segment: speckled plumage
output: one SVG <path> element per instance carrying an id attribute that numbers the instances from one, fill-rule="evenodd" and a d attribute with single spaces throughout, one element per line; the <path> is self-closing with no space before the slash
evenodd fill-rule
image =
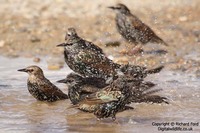
<path id="1" fill-rule="evenodd" d="M 68 88 L 68 94 L 69 98 L 74 105 L 77 104 L 83 100 L 90 94 L 94 93 L 98 91 L 106 86 L 107 86 L 106 81 L 104 79 L 98 78 L 94 78 L 88 77 L 90 78 L 84 78 L 81 76 L 75 73 L 70 73 L 66 78 L 58 81 L 56 82 L 63 83 L 67 84 Z M 87 111 L 86 109 L 85 111 Z"/>
<path id="2" fill-rule="evenodd" d="M 116 23 L 116 26 L 118 31 L 122 36 L 123 37 L 129 42 L 136 44 L 140 43 L 141 44 L 146 44 L 149 42 L 154 43 L 163 44 L 167 46 L 168 44 L 164 42 L 161 38 L 157 36 L 151 28 L 142 22 L 139 18 L 132 14 L 128 8 L 123 4 L 117 4 L 117 5 L 113 7 L 108 7 L 110 8 L 117 11 L 117 14 L 115 19 Z"/>
<path id="3" fill-rule="evenodd" d="M 117 113 L 123 111 L 127 109 L 127 105 L 133 102 L 134 103 L 146 102 L 147 103 L 151 102 L 154 103 L 168 103 L 165 97 L 157 96 L 159 95 L 154 95 L 154 93 L 160 90 L 151 90 L 151 88 L 156 84 L 154 84 L 150 82 L 146 82 L 141 80 L 137 80 L 133 78 L 130 78 L 126 76 L 121 76 L 111 84 L 98 91 L 95 93 L 89 95 L 82 101 L 78 103 L 75 107 L 80 108 L 88 109 L 92 108 L 93 109 L 89 112 L 93 112 L 96 117 L 100 119 L 103 118 L 112 117 L 113 121 L 114 120 Z"/>
<path id="4" fill-rule="evenodd" d="M 84 77 L 101 78 L 105 79 L 106 80 L 110 78 L 114 79 L 118 76 L 118 72 L 122 71 L 124 74 L 128 72 L 127 71 L 123 69 L 128 67 L 124 65 L 120 65 L 107 58 L 105 54 L 103 53 L 102 49 L 92 43 L 85 40 L 84 40 L 78 36 L 74 28 L 69 28 L 65 39 L 66 41 L 67 42 L 57 45 L 65 47 L 64 51 L 64 55 L 65 61 L 70 68 L 75 72 L 79 74 Z M 139 66 L 129 65 L 128 64 L 129 71 L 128 73 L 133 75 L 136 78 L 143 78 L 147 76 L 147 74 L 156 73 L 160 71 L 156 71 L 149 73 L 149 69 L 148 71 L 147 68 Z M 160 70 L 164 67 L 158 67 L 161 68 Z M 138 67 L 137 68 L 137 69 L 134 68 Z"/>
<path id="5" fill-rule="evenodd" d="M 74 28 L 69 28 L 65 38 L 66 42 L 57 46 L 63 46 L 65 47 L 64 52 L 65 61 L 70 68 L 75 72 L 83 76 L 84 77 L 93 77 L 107 79 L 108 77 L 112 77 L 117 74 L 116 73 L 115 69 L 120 67 L 119 66 L 119 65 L 112 62 L 112 60 L 108 59 L 103 52 L 102 49 L 92 43 L 85 40 L 84 40 L 78 36 Z"/>
<path id="6" fill-rule="evenodd" d="M 44 76 L 42 69 L 37 66 L 30 66 L 28 67 L 23 69 L 19 69 L 18 71 L 27 72 L 29 75 L 27 82 L 27 84 L 28 90 L 33 97 L 40 101 L 54 102 L 54 101 L 66 99 L 69 97 L 64 93 L 57 87 L 53 84 L 47 79 Z"/>

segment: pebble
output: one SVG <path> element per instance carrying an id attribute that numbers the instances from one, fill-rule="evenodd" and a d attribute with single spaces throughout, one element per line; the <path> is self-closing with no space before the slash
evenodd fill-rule
<path id="1" fill-rule="evenodd" d="M 32 60 L 35 62 L 38 63 L 42 60 L 40 58 L 36 57 Z"/>
<path id="2" fill-rule="evenodd" d="M 41 40 L 41 39 L 35 36 L 31 36 L 30 41 L 34 43 L 36 42 L 40 42 Z"/>
<path id="3" fill-rule="evenodd" d="M 120 42 L 118 41 L 111 41 L 106 43 L 105 42 L 106 47 L 115 47 L 120 46 Z"/>
<path id="4" fill-rule="evenodd" d="M 56 64 L 54 65 L 48 65 L 48 70 L 60 70 L 62 67 L 60 65 Z"/>
<path id="5" fill-rule="evenodd" d="M 0 48 L 3 47 L 4 47 L 5 43 L 5 41 L 1 40 L 0 43 Z"/>
<path id="6" fill-rule="evenodd" d="M 179 16 L 179 21 L 182 21 L 183 22 L 188 20 L 187 16 L 181 16 L 180 18 Z"/>
<path id="7" fill-rule="evenodd" d="M 64 67 L 64 60 L 63 59 L 59 57 L 53 57 L 55 56 L 51 57 L 47 60 L 48 68 L 50 70 L 58 70 Z"/>

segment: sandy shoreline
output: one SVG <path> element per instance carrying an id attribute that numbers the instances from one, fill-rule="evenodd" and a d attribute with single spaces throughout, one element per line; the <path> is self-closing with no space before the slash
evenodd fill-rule
<path id="1" fill-rule="evenodd" d="M 0 18 L 1 16 L 0 25 L 0 53 L 5 56 L 12 57 L 17 57 L 21 56 L 25 57 L 52 56 L 61 56 L 63 48 L 57 48 L 56 45 L 64 41 L 65 32 L 68 27 L 75 27 L 81 37 L 93 42 L 104 50 L 106 54 L 114 56 L 114 61 L 125 62 L 129 62 L 142 65 L 153 66 L 157 65 L 164 60 L 165 63 L 169 62 L 184 63 L 189 61 L 183 57 L 195 53 L 199 53 L 200 49 L 199 45 L 200 41 L 200 31 L 199 14 L 200 10 L 198 6 L 200 2 L 197 0 L 176 0 L 175 2 L 172 0 L 162 2 L 158 0 L 148 0 L 142 1 L 135 0 L 131 1 L 125 0 L 120 1 L 110 0 L 106 2 L 102 0 L 95 1 L 95 2 L 87 0 L 88 1 L 80 0 L 73 1 L 65 0 L 55 0 L 57 1 L 46 0 L 42 2 L 31 0 L 30 1 L 16 0 L 10 1 L 2 0 L 0 6 Z M 131 11 L 147 24 L 161 37 L 171 46 L 164 48 L 170 53 L 166 56 L 158 57 L 155 55 L 148 56 L 144 55 L 143 57 L 128 56 L 121 53 L 126 53 L 127 47 L 132 47 L 120 37 L 116 29 L 114 20 L 115 14 L 106 7 L 117 3 L 119 2 L 124 3 L 129 7 Z M 105 44 L 116 41 L 122 44 L 118 47 L 106 47 Z M 145 46 L 147 49 L 152 46 Z"/>

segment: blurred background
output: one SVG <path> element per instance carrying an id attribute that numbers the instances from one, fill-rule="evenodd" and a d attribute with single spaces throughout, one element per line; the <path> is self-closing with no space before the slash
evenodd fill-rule
<path id="1" fill-rule="evenodd" d="M 123 63 L 128 61 L 137 64 L 153 66 L 162 62 L 169 62 L 188 63 L 183 57 L 200 56 L 196 54 L 199 53 L 200 33 L 200 25 L 199 20 L 200 7 L 199 9 L 200 1 L 198 0 L 162 0 L 164 1 L 156 0 L 111 0 L 107 1 L 101 0 L 92 1 L 88 0 L 77 0 L 73 1 L 69 0 L 46 0 L 42 1 L 36 0 L 30 0 L 26 1 L 22 0 L 0 0 L 0 18 L 1 16 L 0 25 L 0 51 L 1 55 L 12 57 L 17 57 L 21 56 L 26 57 L 32 57 L 62 54 L 62 48 L 56 48 L 56 45 L 64 41 L 64 39 L 67 28 L 71 27 L 75 27 L 79 35 L 85 39 L 93 42 L 97 45 L 104 49 L 107 54 L 115 57 L 114 61 Z M 127 56 L 126 48 L 131 46 L 125 41 L 121 37 L 117 31 L 115 25 L 115 13 L 106 7 L 114 5 L 118 3 L 123 3 L 128 6 L 132 13 L 140 18 L 145 23 L 152 28 L 155 32 L 159 36 L 169 44 L 169 47 L 165 48 L 169 53 L 167 59 L 162 57 L 161 59 L 154 55 L 153 56 L 149 55 L 142 60 L 139 58 L 132 60 L 133 56 Z M 113 47 L 107 47 L 114 42 L 115 42 L 121 46 Z M 142 61 L 147 58 L 151 63 Z M 145 48 L 151 47 L 148 44 Z M 154 61 L 158 58 L 158 62 Z"/>

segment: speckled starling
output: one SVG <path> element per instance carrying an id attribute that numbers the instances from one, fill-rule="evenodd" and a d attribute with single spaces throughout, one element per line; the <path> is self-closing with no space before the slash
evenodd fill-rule
<path id="1" fill-rule="evenodd" d="M 79 74 L 84 77 L 93 77 L 106 79 L 110 77 L 114 77 L 116 74 L 115 68 L 119 68 L 120 65 L 113 63 L 110 59 L 106 57 L 101 48 L 95 45 L 91 42 L 85 40 L 78 36 L 74 28 L 69 28 L 65 38 L 66 42 L 58 45 L 56 46 L 61 46 L 65 47 L 64 52 L 65 61 L 70 68 L 75 72 Z"/>
<path id="2" fill-rule="evenodd" d="M 141 44 L 154 43 L 163 44 L 167 46 L 168 44 L 163 41 L 160 37 L 158 37 L 152 29 L 141 21 L 139 18 L 132 14 L 130 10 L 123 4 L 118 4 L 115 6 L 108 7 L 116 11 L 117 13 L 115 20 L 116 22 L 116 26 L 118 31 L 128 42 L 136 44 L 140 43 Z"/>
<path id="3" fill-rule="evenodd" d="M 127 76 L 121 76 L 111 84 L 100 90 L 90 95 L 84 100 L 78 103 L 75 107 L 79 108 L 90 109 L 98 119 L 110 117 L 114 120 L 115 120 L 116 113 L 126 110 L 127 104 L 134 103 L 146 102 L 147 103 L 151 102 L 154 103 L 168 103 L 166 98 L 153 94 L 158 91 L 160 91 L 155 89 L 153 91 L 151 88 L 156 85 L 150 82 L 146 82 L 141 80 L 137 80 L 133 78 L 127 78 Z"/>
<path id="4" fill-rule="evenodd" d="M 88 95 L 96 92 L 103 88 L 107 85 L 104 79 L 100 78 L 93 78 L 89 77 L 87 78 L 83 78 L 83 77 L 79 75 L 74 73 L 70 73 L 66 78 L 58 81 L 56 82 L 63 83 L 67 84 L 68 88 L 68 94 L 69 98 L 74 105 L 77 104 L 87 97 Z M 90 110 L 82 110 L 85 111 L 90 112 Z"/>
<path id="5" fill-rule="evenodd" d="M 66 99 L 69 97 L 53 84 L 46 78 L 45 77 L 41 68 L 37 66 L 30 66 L 28 67 L 23 69 L 19 69 L 18 71 L 25 72 L 29 74 L 28 80 L 27 82 L 28 90 L 33 97 L 40 101 L 54 102 L 54 101 Z"/>
<path id="6" fill-rule="evenodd" d="M 58 45 L 56 46 L 60 46 L 65 47 L 64 51 L 64 55 L 65 61 L 70 68 L 75 72 L 79 74 L 84 77 L 89 77 L 102 78 L 106 80 L 106 82 L 109 78 L 114 79 L 118 76 L 118 72 L 122 71 L 119 69 L 123 69 L 125 72 L 124 68 L 127 68 L 123 65 L 120 65 L 115 63 L 111 60 L 107 58 L 105 54 L 103 53 L 102 49 L 92 43 L 82 39 L 82 38 L 78 36 L 74 28 L 69 28 L 65 38 L 66 42 Z M 152 74 L 144 67 L 129 65 L 128 68 L 134 67 L 132 68 L 131 74 L 135 77 L 146 77 L 147 74 Z M 164 67 L 158 67 L 160 70 Z M 160 71 L 155 71 L 151 73 L 155 73 Z M 137 74 L 134 75 L 135 71 Z M 137 71 L 135 68 L 137 67 Z"/>

